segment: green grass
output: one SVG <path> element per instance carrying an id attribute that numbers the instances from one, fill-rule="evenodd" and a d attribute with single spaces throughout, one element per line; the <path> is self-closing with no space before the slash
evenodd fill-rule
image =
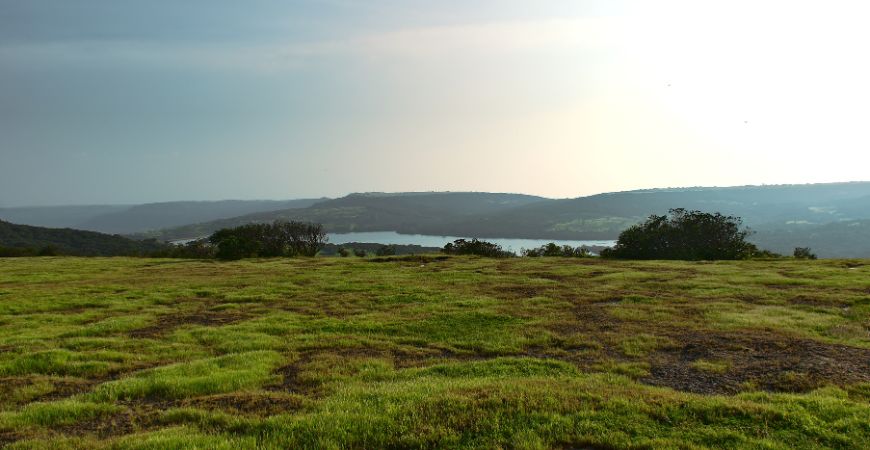
<path id="1" fill-rule="evenodd" d="M 859 261 L 635 262 L 543 258 L 502 260 L 454 257 L 443 260 L 411 258 L 380 263 L 366 258 L 271 259 L 230 262 L 111 258 L 40 258 L 0 259 L 0 445 L 20 448 L 660 448 L 870 448 L 870 266 Z"/>

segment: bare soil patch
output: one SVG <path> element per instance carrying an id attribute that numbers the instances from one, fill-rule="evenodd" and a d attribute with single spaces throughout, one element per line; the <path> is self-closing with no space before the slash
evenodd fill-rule
<path id="1" fill-rule="evenodd" d="M 232 310 L 220 311 L 211 311 L 204 307 L 192 313 L 170 314 L 159 316 L 153 324 L 146 327 L 131 331 L 129 335 L 134 338 L 152 338 L 164 335 L 179 327 L 186 325 L 217 326 L 222 326 L 232 324 L 246 319 L 251 316 L 244 312 Z"/>
<path id="2" fill-rule="evenodd" d="M 262 417 L 297 411 L 305 405 L 301 398 L 271 393 L 233 393 L 228 394 L 186 399 L 175 406 L 191 407 L 208 410 L 218 410 L 226 412 L 257 416 Z"/>
<path id="3" fill-rule="evenodd" d="M 398 262 L 404 262 L 420 264 L 424 264 L 441 261 L 445 261 L 450 259 L 450 257 L 445 255 L 438 256 L 420 255 L 409 255 L 407 256 L 374 257 L 376 258 L 367 259 L 367 261 L 375 263 Z"/>
<path id="4" fill-rule="evenodd" d="M 141 415 L 132 410 L 126 408 L 110 415 L 80 422 L 70 425 L 55 427 L 54 431 L 62 435 L 71 435 L 75 436 L 92 435 L 101 438 L 106 438 L 125 435 L 135 432 L 145 427 L 149 424 L 155 424 L 157 414 Z"/>
<path id="5" fill-rule="evenodd" d="M 692 331 L 671 334 L 678 347 L 657 352 L 651 359 L 650 375 L 641 380 L 649 384 L 669 387 L 684 391 L 708 394 L 720 394 L 733 393 L 750 388 L 781 392 L 805 392 L 829 384 L 844 386 L 851 384 L 870 381 L 870 350 L 778 335 L 774 333 L 757 331 L 745 332 Z M 693 367 L 692 363 L 699 360 L 724 361 L 729 367 L 722 373 L 707 372 Z"/>

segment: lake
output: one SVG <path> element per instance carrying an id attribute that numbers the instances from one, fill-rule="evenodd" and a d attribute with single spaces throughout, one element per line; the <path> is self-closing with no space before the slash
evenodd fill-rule
<path id="1" fill-rule="evenodd" d="M 439 236 L 412 234 L 401 234 L 394 232 L 354 232 L 352 233 L 328 233 L 328 242 L 334 244 L 344 244 L 352 242 L 406 245 L 418 245 L 426 247 L 443 247 L 445 244 L 464 237 L 448 236 Z M 573 247 L 584 246 L 595 246 L 610 247 L 615 245 L 616 240 L 570 240 L 536 239 L 488 238 L 478 238 L 499 245 L 504 249 L 518 253 L 522 249 L 529 249 L 539 247 L 548 243 L 553 242 L 559 245 L 569 245 Z"/>

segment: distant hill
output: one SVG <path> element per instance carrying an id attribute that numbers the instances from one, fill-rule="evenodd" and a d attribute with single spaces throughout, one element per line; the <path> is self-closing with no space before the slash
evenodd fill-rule
<path id="1" fill-rule="evenodd" d="M 163 239 L 182 239 L 207 235 L 220 228 L 254 222 L 264 222 L 281 219 L 321 222 L 331 232 L 370 231 L 393 231 L 409 234 L 447 235 L 490 238 L 571 239 L 615 239 L 621 231 L 653 214 L 663 214 L 676 207 L 736 215 L 757 232 L 751 239 L 761 247 L 788 253 L 796 246 L 810 246 L 822 256 L 853 256 L 870 257 L 870 249 L 863 244 L 870 241 L 870 228 L 863 225 L 870 217 L 870 182 L 824 184 L 654 189 L 602 194 L 572 199 L 557 200 L 514 194 L 464 193 L 434 193 L 356 194 L 315 204 L 309 207 L 262 212 L 164 230 L 149 235 Z"/>
<path id="2" fill-rule="evenodd" d="M 70 229 L 48 228 L 14 224 L 0 220 L 0 247 L 19 249 L 32 249 L 38 251 L 47 247 L 52 248 L 57 254 L 84 256 L 131 256 L 147 254 L 164 247 L 154 240 L 146 241 L 139 241 L 116 235 L 109 235 L 96 232 Z"/>
<path id="3" fill-rule="evenodd" d="M 847 220 L 818 225 L 795 225 L 775 227 L 771 226 L 762 228 L 750 239 L 767 249 L 785 254 L 791 254 L 795 247 L 810 247 L 819 256 L 823 258 L 870 258 L 870 220 Z"/>
<path id="4" fill-rule="evenodd" d="M 493 214 L 519 207 L 549 200 L 541 197 L 517 194 L 461 192 L 445 192 L 441 193 L 402 193 L 394 194 L 374 193 L 352 194 L 342 198 L 324 201 L 305 208 L 296 208 L 252 214 L 238 217 L 190 225 L 147 234 L 165 240 L 184 239 L 204 236 L 218 229 L 256 222 L 268 222 L 277 219 L 310 221 L 320 223 L 330 232 L 373 231 L 397 231 L 405 233 L 421 233 L 438 226 L 446 226 L 458 220 L 469 219 L 484 214 Z"/>
<path id="5" fill-rule="evenodd" d="M 721 212 L 742 217 L 746 225 L 754 228 L 787 227 L 796 224 L 819 225 L 842 220 L 870 219 L 870 183 L 836 183 L 831 184 L 669 189 L 633 191 L 602 194 L 572 199 L 541 202 L 491 214 L 484 214 L 451 223 L 448 227 L 438 228 L 438 233 L 466 236 L 513 237 L 563 239 L 612 239 L 628 226 L 643 220 L 651 214 L 664 214 L 671 208 L 681 207 L 709 212 Z"/>
<path id="6" fill-rule="evenodd" d="M 75 227 L 79 224 L 102 215 L 115 213 L 129 209 L 131 205 L 76 205 L 70 206 L 22 207 L 0 208 L 0 219 L 17 224 L 56 228 Z"/>
<path id="7" fill-rule="evenodd" d="M 135 205 L 81 206 L 24 207 L 16 208 L 0 208 L 0 219 L 14 223 L 48 227 L 64 227 L 108 233 L 130 234 L 237 216 L 266 211 L 307 207 L 325 199 L 301 199 L 281 201 L 261 200 L 243 200 L 170 202 Z"/>

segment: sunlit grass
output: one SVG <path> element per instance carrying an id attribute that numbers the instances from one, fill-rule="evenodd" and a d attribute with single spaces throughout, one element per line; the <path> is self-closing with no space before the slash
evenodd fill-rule
<path id="1" fill-rule="evenodd" d="M 271 259 L 230 262 L 110 258 L 43 258 L 0 260 L 0 443 L 16 448 L 810 448 L 870 448 L 870 374 L 860 363 L 870 356 L 870 267 L 834 261 L 638 262 L 540 258 L 503 260 L 456 257 L 438 261 L 413 259 L 374 263 L 372 258 Z"/>

